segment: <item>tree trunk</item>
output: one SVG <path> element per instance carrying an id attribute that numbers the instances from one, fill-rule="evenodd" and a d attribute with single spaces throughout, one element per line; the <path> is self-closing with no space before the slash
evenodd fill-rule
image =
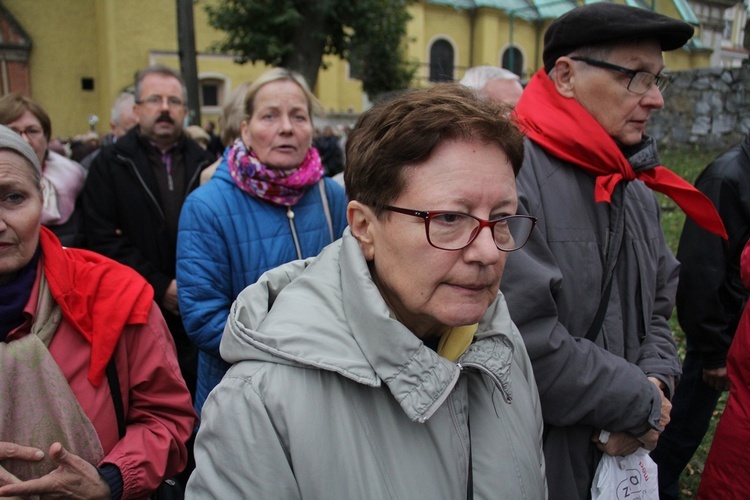
<path id="1" fill-rule="evenodd" d="M 306 8 L 301 11 L 305 21 L 296 29 L 291 44 L 298 49 L 282 61 L 283 66 L 303 74 L 311 89 L 315 88 L 318 72 L 321 65 L 326 42 L 325 35 L 319 32 L 321 26 L 326 24 L 325 14 L 326 8 L 315 4 L 318 2 L 308 2 Z"/>

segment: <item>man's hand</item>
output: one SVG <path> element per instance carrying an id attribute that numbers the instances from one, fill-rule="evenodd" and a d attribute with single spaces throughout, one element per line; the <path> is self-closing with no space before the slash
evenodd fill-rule
<path id="1" fill-rule="evenodd" d="M 6 483 L 0 487 L 0 497 L 23 497 L 38 495 L 48 498 L 73 499 L 110 499 L 110 490 L 108 484 L 99 474 L 96 468 L 81 458 L 65 450 L 60 443 L 53 443 L 49 450 L 49 457 L 59 465 L 57 469 L 42 477 L 25 481 L 18 481 Z M 39 460 L 41 451 L 31 448 L 17 446 L 16 448 L 26 448 L 20 452 L 15 452 L 12 458 Z M 1 447 L 9 443 L 0 443 L 0 453 L 4 449 Z M 5 471 L 6 476 L 12 476 Z"/>
<path id="2" fill-rule="evenodd" d="M 661 414 L 660 418 L 659 423 L 662 428 L 666 426 L 669 423 L 672 406 L 671 402 L 667 399 L 663 391 L 666 388 L 663 382 L 658 379 L 654 377 L 648 377 L 648 380 L 655 384 L 659 391 L 661 398 Z"/>
<path id="3" fill-rule="evenodd" d="M 638 450 L 641 446 L 644 446 L 640 440 L 624 432 L 616 432 L 610 433 L 609 437 L 606 442 L 600 441 L 600 433 L 596 432 L 592 437 L 592 441 L 596 443 L 599 450 L 608 455 L 615 456 L 626 456 L 631 454 Z"/>
<path id="4" fill-rule="evenodd" d="M 656 447 L 661 433 L 654 429 L 652 429 L 645 434 L 637 438 L 641 446 L 650 451 L 654 450 Z"/>
<path id="5" fill-rule="evenodd" d="M 730 382 L 727 373 L 726 366 L 714 369 L 703 369 L 703 381 L 717 391 L 725 391 L 730 389 Z"/>
<path id="6" fill-rule="evenodd" d="M 177 296 L 177 285 L 176 280 L 173 279 L 170 283 L 161 300 L 161 306 L 165 309 L 173 314 L 178 316 L 180 315 Z"/>

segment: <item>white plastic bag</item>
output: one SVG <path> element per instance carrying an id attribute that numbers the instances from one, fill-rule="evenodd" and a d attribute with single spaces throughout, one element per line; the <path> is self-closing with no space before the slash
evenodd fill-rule
<path id="1" fill-rule="evenodd" d="M 657 472 L 657 466 L 650 456 L 647 450 L 640 447 L 635 453 L 624 457 L 618 456 L 603 455 L 595 473 L 591 490 L 592 500 L 659 500 Z"/>

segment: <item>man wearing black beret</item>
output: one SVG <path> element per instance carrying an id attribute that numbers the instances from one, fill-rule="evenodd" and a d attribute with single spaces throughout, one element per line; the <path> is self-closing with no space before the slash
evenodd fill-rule
<path id="1" fill-rule="evenodd" d="M 538 216 L 539 224 L 525 247 L 509 256 L 501 285 L 513 318 L 525 340 L 539 388 L 545 422 L 544 448 L 550 499 L 589 498 L 593 476 L 602 454 L 627 455 L 642 447 L 652 450 L 669 418 L 671 395 L 681 367 L 668 321 L 673 309 L 679 264 L 667 246 L 660 224 L 660 206 L 652 190 L 666 194 L 703 228 L 725 237 L 724 227 L 711 202 L 681 178 L 660 164 L 654 140 L 644 133 L 650 114 L 664 105 L 661 92 L 669 82 L 661 52 L 681 47 L 694 35 L 691 25 L 644 9 L 603 2 L 577 7 L 552 23 L 544 35 L 543 68 L 529 82 L 515 110 L 527 138 L 524 164 L 517 178 L 520 212 Z M 600 440 L 602 430 L 611 432 L 607 442 Z"/>

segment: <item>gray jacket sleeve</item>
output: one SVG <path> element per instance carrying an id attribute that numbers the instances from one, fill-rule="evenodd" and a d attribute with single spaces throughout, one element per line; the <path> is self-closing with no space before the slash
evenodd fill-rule
<path id="1" fill-rule="evenodd" d="M 641 428 L 645 422 L 657 429 L 661 410 L 661 396 L 641 368 L 605 350 L 585 339 L 574 337 L 558 320 L 557 306 L 555 302 L 555 289 L 560 286 L 561 276 L 553 257 L 539 232 L 535 231 L 531 239 L 523 249 L 511 254 L 505 267 L 501 286 L 511 313 L 511 317 L 520 331 L 532 362 L 541 400 L 544 419 L 547 424 L 561 427 L 577 424 L 582 424 L 615 432 Z"/>
<path id="2" fill-rule="evenodd" d="M 580 196 L 581 187 L 570 181 L 569 173 L 561 174 L 562 181 L 555 176 L 556 165 L 548 163 L 537 173 L 533 162 L 548 160 L 533 157 L 532 148 L 527 148 L 527 157 L 519 177 L 519 212 L 539 216 L 539 223 L 525 247 L 509 255 L 501 283 L 512 318 L 522 335 L 532 363 L 540 394 L 544 419 L 547 424 L 560 427 L 579 424 L 615 432 L 643 430 L 645 424 L 658 429 L 661 410 L 661 397 L 656 386 L 649 381 L 643 368 L 627 360 L 584 338 L 588 326 L 592 321 L 601 296 L 599 288 L 564 295 L 562 266 L 548 243 L 543 204 L 539 194 L 542 186 L 560 197 L 551 205 L 555 211 L 560 206 L 567 206 L 571 197 Z M 585 268 L 576 267 L 577 279 L 583 279 L 585 274 L 591 283 L 600 283 L 601 265 L 598 257 Z M 557 240 L 575 241 L 581 235 L 572 230 L 555 236 Z M 558 249 L 563 259 L 579 260 L 580 256 L 566 254 Z M 571 332 L 566 327 L 570 324 L 579 325 L 580 331 Z M 578 248 L 592 244 L 582 239 Z M 562 217 L 578 217 L 574 213 Z M 592 214 L 577 214 L 588 218 Z M 595 247 L 591 254 L 599 255 Z"/>

